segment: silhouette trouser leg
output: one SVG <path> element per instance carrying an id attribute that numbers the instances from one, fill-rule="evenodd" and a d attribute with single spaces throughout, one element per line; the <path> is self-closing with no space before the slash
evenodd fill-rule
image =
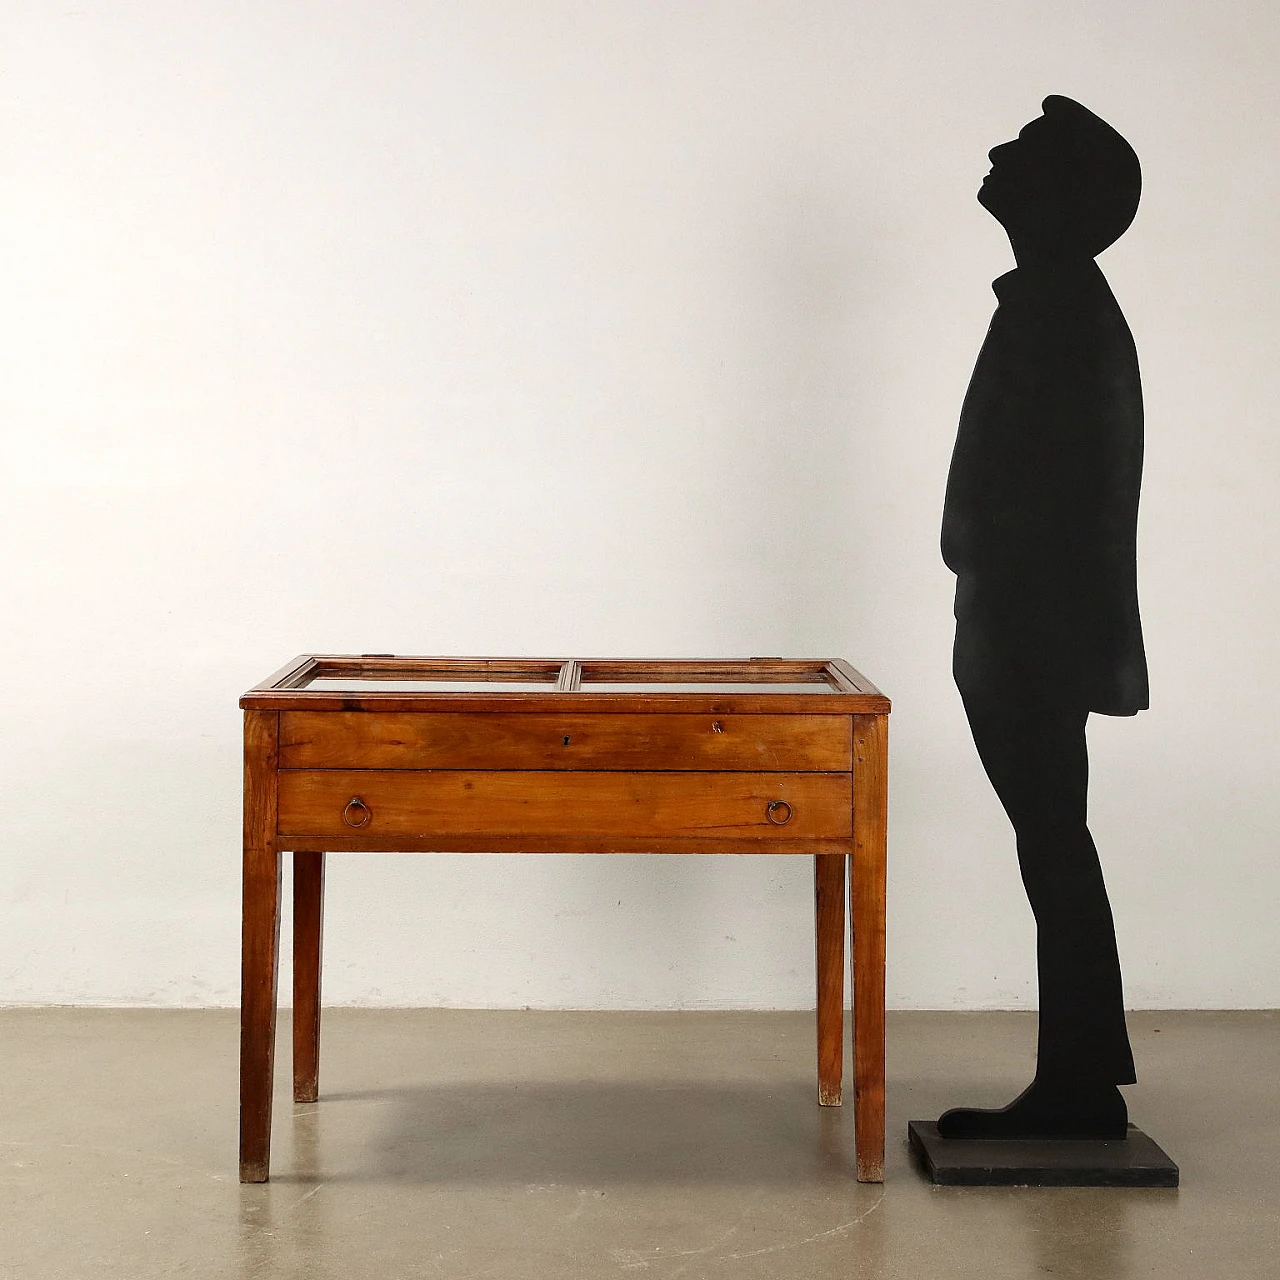
<path id="1" fill-rule="evenodd" d="M 1087 826 L 1088 765 L 1085 727 L 1088 712 L 968 697 L 965 704 L 976 747 L 986 772 L 1014 828 L 1021 875 L 1036 922 L 1040 1013 L 1037 1079 L 1070 1085 L 1074 1082 L 1132 1083 L 1136 1077 L 1124 1017 L 1121 977 L 1112 915 L 1096 849 Z"/>

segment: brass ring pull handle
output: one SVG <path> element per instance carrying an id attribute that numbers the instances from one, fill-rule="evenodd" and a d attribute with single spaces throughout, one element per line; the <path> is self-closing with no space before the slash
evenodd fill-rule
<path id="1" fill-rule="evenodd" d="M 342 814 L 343 821 L 349 826 L 355 828 L 362 828 L 368 825 L 372 817 L 372 811 L 359 796 L 354 796 L 344 808 Z"/>
<path id="2" fill-rule="evenodd" d="M 779 800 L 775 800 L 768 803 L 766 810 L 766 817 L 772 824 L 781 826 L 790 821 L 793 813 L 792 807 L 789 803 Z"/>

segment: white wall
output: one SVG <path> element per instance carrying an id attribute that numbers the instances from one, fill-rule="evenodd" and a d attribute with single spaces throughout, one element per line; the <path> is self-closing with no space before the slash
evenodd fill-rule
<path id="1" fill-rule="evenodd" d="M 1005 826 L 975 759 L 949 675 L 951 585 L 935 544 L 956 415 L 1009 250 L 974 198 L 989 147 L 1011 136 L 1050 91 L 1075 95 L 1130 136 L 1145 163 L 1146 201 L 1132 232 L 1102 260 L 1139 341 L 1149 419 L 1140 567 L 1154 709 L 1136 719 L 1095 723 L 1093 814 L 1117 916 L 1131 1005 L 1254 1006 L 1280 1003 L 1274 737 L 1280 292 L 1276 14 L 1269 6 L 1208 0 L 922 3 L 487 2 L 106 4 L 7 3 L 0 12 L 0 337 L 5 827 L 0 853 L 0 1001 L 226 1004 L 238 999 L 239 693 L 300 650 L 569 655 L 846 655 L 893 695 L 890 1000 L 906 1007 L 1018 1006 L 1033 999 L 1031 928 Z M 810 864 L 804 859 L 484 858 L 331 858 L 326 994 L 340 1002 L 561 1006 L 803 1006 L 811 1000 Z"/>

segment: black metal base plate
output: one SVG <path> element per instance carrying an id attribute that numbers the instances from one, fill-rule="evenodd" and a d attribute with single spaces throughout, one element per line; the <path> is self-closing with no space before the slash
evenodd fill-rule
<path id="1" fill-rule="evenodd" d="M 924 1172 L 934 1183 L 948 1185 L 1178 1187 L 1179 1168 L 1151 1138 L 1131 1123 L 1125 1140 L 1041 1139 L 965 1139 L 940 1137 L 934 1121 L 911 1121 L 908 1126 L 909 1143 Z"/>

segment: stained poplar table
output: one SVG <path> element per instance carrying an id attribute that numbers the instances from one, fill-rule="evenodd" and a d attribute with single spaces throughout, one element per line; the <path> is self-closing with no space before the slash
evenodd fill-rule
<path id="1" fill-rule="evenodd" d="M 317 1101 L 324 860 L 328 852 L 623 853 L 812 855 L 815 890 L 818 1102 L 841 1104 L 847 878 L 851 938 L 856 1176 L 867 1183 L 883 1180 L 885 864 L 888 699 L 843 660 L 754 659 L 735 661 L 500 659 L 303 655 L 244 695 L 244 759 L 240 1179 L 251 1183 L 268 1179 L 283 853 L 294 853 L 293 1068 L 295 1101 Z"/>

